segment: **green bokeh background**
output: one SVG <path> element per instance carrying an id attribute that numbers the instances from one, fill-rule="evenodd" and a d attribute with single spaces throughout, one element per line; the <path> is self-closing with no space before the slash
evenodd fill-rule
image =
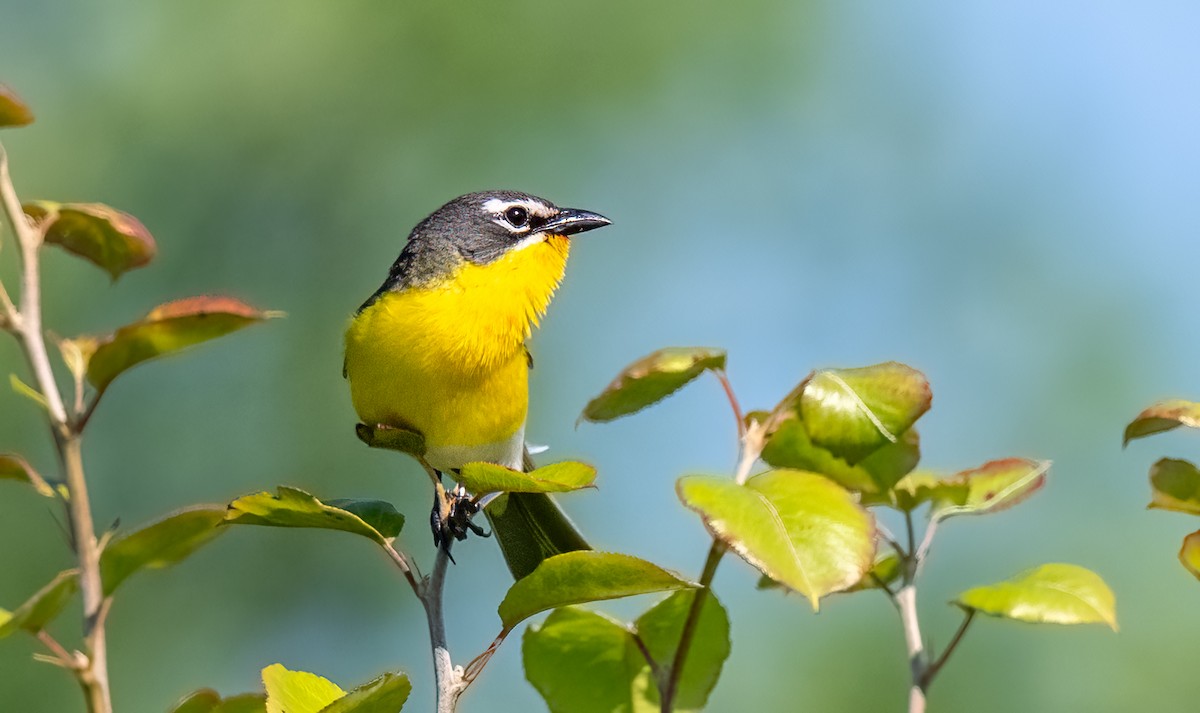
<path id="1" fill-rule="evenodd" d="M 940 648 L 958 620 L 946 601 L 960 591 L 1050 560 L 1094 568 L 1116 589 L 1121 633 L 979 621 L 931 693 L 933 711 L 1192 711 L 1198 698 L 1196 608 L 1200 587 L 1174 560 L 1179 540 L 1197 521 L 1145 511 L 1147 466 L 1161 454 L 1196 456 L 1195 436 L 1172 434 L 1120 450 L 1121 427 L 1148 402 L 1167 395 L 1200 396 L 1194 279 L 1200 257 L 1199 6 L 1184 0 L 1114 3 L 633 2 L 167 3 L 0 0 L 0 76 L 36 109 L 36 125 L 2 134 L 21 197 L 106 202 L 138 215 L 159 239 L 159 261 L 111 286 L 102 272 L 57 253 L 47 256 L 47 324 L 61 335 L 112 328 L 171 298 L 225 292 L 291 316 L 121 377 L 90 426 L 85 453 L 98 521 L 132 527 L 190 502 L 220 502 L 283 482 L 329 497 L 386 497 L 420 523 L 429 499 L 423 475 L 400 457 L 361 446 L 340 368 L 342 331 L 353 309 L 379 284 L 411 225 L 449 198 L 470 190 L 508 186 L 609 215 L 614 226 L 578 239 L 567 281 L 536 340 L 530 439 L 599 467 L 601 489 L 562 499 L 599 547 L 632 553 L 695 576 L 708 546 L 700 524 L 676 502 L 672 481 L 683 472 L 729 472 L 735 441 L 719 387 L 707 379 L 654 410 L 608 426 L 573 426 L 581 406 L 627 362 L 665 344 L 728 346 L 731 377 L 746 407 L 769 406 L 811 368 L 903 360 L 927 372 L 936 400 L 921 429 L 927 466 L 955 470 L 1008 454 L 1055 460 L 1049 487 L 1020 509 L 947 525 L 935 547 L 921 594 L 927 636 Z M 257 688 L 257 670 L 273 662 L 322 673 L 347 688 L 397 666 L 414 675 L 413 711 L 432 702 L 423 617 L 401 578 L 369 544 L 332 532 L 234 530 L 178 568 L 141 574 L 124 588 L 110 618 L 112 683 L 119 712 L 157 712 L 201 685 L 233 693 Z M 755 574 L 733 558 L 721 566 L 716 590 L 732 613 L 733 649 L 710 710 L 902 710 L 907 668 L 896 613 L 875 594 L 831 600 L 814 616 L 801 599 L 754 591 Z M 61 531 L 44 500 L 11 484 L 0 489 L 0 603 L 11 607 L 71 562 Z M 450 639 L 464 661 L 492 639 L 507 575 L 492 542 L 461 547 L 449 587 Z M 31 660 L 35 642 L 21 636 L 0 642 L 0 710 L 57 713 L 83 709 L 67 675 Z M 518 637 L 511 639 L 463 701 L 463 712 L 543 710 L 521 673 Z M 55 462 L 35 407 L 15 394 L 0 393 L 0 450 L 19 450 L 48 472 Z M 2 370 L 25 373 L 13 340 L 0 340 Z M 431 547 L 421 525 L 401 538 L 427 557 Z M 74 611 L 55 630 L 73 644 Z M 4 249 L 0 275 L 12 281 L 12 248 Z M 606 608 L 628 616 L 648 601 Z"/>

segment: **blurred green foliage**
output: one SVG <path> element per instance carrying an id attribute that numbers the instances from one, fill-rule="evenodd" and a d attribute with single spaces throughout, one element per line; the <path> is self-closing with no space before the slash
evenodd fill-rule
<path id="1" fill-rule="evenodd" d="M 1192 295 L 1200 156 L 1194 86 L 1196 6 L 1179 0 L 1125 7 L 1002 5 L 743 2 L 739 4 L 487 2 L 164 4 L 0 1 L 0 76 L 35 108 L 37 124 L 4 135 L 21 198 L 104 202 L 136 215 L 159 239 L 157 264 L 110 287 L 104 274 L 63 256 L 47 256 L 47 324 L 61 335 L 111 330 L 167 299 L 213 291 L 289 312 L 290 318 L 126 376 L 90 426 L 84 450 L 99 523 L 132 528 L 188 503 L 226 501 L 282 482 L 331 497 L 386 498 L 411 517 L 427 508 L 426 478 L 403 457 L 359 444 L 341 371 L 341 332 L 352 311 L 380 282 L 410 226 L 448 198 L 476 188 L 511 187 L 604 212 L 617 223 L 603 236 L 580 238 L 565 286 L 536 340 L 530 437 L 597 466 L 605 489 L 562 499 L 597 544 L 689 572 L 701 563 L 695 517 L 679 508 L 671 485 L 679 472 L 727 470 L 733 439 L 715 387 L 675 396 L 670 427 L 571 428 L 573 418 L 622 363 L 664 343 L 720 343 L 744 355 L 728 367 L 753 402 L 764 402 L 815 366 L 898 359 L 920 366 L 938 386 L 939 408 L 922 423 L 923 449 L 954 465 L 1006 451 L 1054 458 L 1055 482 L 1038 499 L 942 543 L 925 576 L 927 601 L 1040 561 L 1074 561 L 1102 571 L 1122 602 L 1122 635 L 978 626 L 939 681 L 934 705 L 943 710 L 1188 710 L 1200 692 L 1191 668 L 1196 632 L 1174 614 L 1193 606 L 1195 583 L 1162 544 L 1179 536 L 1171 518 L 1144 516 L 1144 452 L 1122 459 L 1113 443 L 1125 417 L 1158 396 L 1200 394 Z M 410 706 L 426 709 L 431 698 L 419 607 L 376 551 L 323 532 L 234 530 L 178 568 L 148 574 L 125 586 L 109 620 L 114 697 L 120 711 L 156 713 L 199 685 L 229 695 L 256 688 L 259 669 L 274 661 L 350 683 L 402 666 L 418 682 Z M 814 618 L 800 600 L 756 592 L 750 568 L 730 565 L 717 576 L 735 640 L 710 709 L 789 709 L 801 696 L 811 710 L 898 710 L 906 685 L 899 630 L 883 598 L 845 597 Z M 0 604 L 12 607 L 72 563 L 46 502 L 28 489 L 0 483 Z M 450 637 L 468 651 L 486 645 L 509 574 L 490 542 L 459 549 L 449 585 Z M 31 662 L 32 644 L 13 638 L 0 647 L 0 701 L 30 713 L 76 711 L 79 693 L 61 671 Z M 35 405 L 12 393 L 0 395 L 0 449 L 22 452 L 45 475 L 56 469 Z M 462 703 L 467 712 L 499 699 L 535 709 L 515 646 L 504 648 Z M 0 365 L 24 373 L 16 347 L 0 339 Z M 924 624 L 942 642 L 952 633 L 953 611 Z M 0 274 L 11 280 L 11 255 L 3 251 Z"/>

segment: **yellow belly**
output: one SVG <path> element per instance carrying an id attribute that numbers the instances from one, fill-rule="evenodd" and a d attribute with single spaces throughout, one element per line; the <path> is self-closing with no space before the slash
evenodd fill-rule
<path id="1" fill-rule="evenodd" d="M 429 450 L 464 449 L 511 440 L 525 425 L 528 400 L 528 368 L 525 343 L 562 277 L 568 250 L 566 238 L 551 237 L 545 242 L 514 252 L 484 267 L 467 263 L 438 285 L 386 293 L 354 319 L 346 333 L 346 370 L 354 406 L 363 423 L 396 425 L 423 433 Z"/>

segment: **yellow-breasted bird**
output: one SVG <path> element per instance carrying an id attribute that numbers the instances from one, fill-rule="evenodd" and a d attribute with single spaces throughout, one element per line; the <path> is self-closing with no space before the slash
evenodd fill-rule
<path id="1" fill-rule="evenodd" d="M 363 424 L 397 427 L 422 434 L 425 440 L 424 465 L 435 472 L 436 491 L 433 520 L 435 542 L 448 548 L 451 536 L 463 539 L 472 511 L 468 499 L 441 496 L 440 473 L 451 474 L 468 462 L 485 461 L 520 470 L 529 468 L 524 436 L 528 402 L 528 371 L 533 364 L 526 345 L 563 277 L 570 246 L 570 236 L 610 224 L 607 218 L 589 211 L 561 208 L 546 200 L 516 191 L 499 190 L 467 194 L 447 203 L 416 225 L 380 288 L 361 305 L 346 332 L 344 372 L 349 381 L 353 404 Z M 549 555 L 589 547 L 555 503 L 547 495 L 511 493 L 492 500 L 484 509 L 511 570 L 519 579 Z"/>

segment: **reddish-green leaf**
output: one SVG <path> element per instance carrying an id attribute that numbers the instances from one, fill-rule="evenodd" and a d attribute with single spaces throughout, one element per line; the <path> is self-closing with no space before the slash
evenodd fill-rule
<path id="1" fill-rule="evenodd" d="M 468 463 L 461 468 L 457 479 L 469 492 L 476 496 L 494 492 L 523 492 L 538 493 L 565 492 L 592 486 L 596 475 L 596 469 L 584 463 L 565 461 L 541 467 L 527 473 L 486 462 Z"/>
<path id="2" fill-rule="evenodd" d="M 547 558 L 530 574 L 512 585 L 498 608 L 504 629 L 511 630 L 523 620 L 539 612 L 568 605 L 692 587 L 696 585 L 651 563 L 629 555 L 580 550 Z"/>
<path id="3" fill-rule="evenodd" d="M 0 638 L 5 638 L 20 629 L 34 634 L 41 630 L 61 612 L 78 590 L 78 571 L 73 569 L 61 572 L 48 584 L 42 588 L 11 613 L 0 608 Z"/>
<path id="4" fill-rule="evenodd" d="M 1115 596 L 1098 574 L 1077 565 L 1055 563 L 1043 565 L 1020 574 L 1006 581 L 969 590 L 960 595 L 953 603 L 961 607 L 993 616 L 1014 619 L 1027 622 L 1065 624 L 1104 623 L 1115 631 L 1118 627 L 1115 610 Z"/>
<path id="5" fill-rule="evenodd" d="M 332 501 L 327 505 L 305 491 L 280 485 L 275 496 L 265 492 L 239 498 L 230 504 L 224 516 L 226 523 L 282 527 L 294 527 L 328 529 L 353 533 L 383 544 L 397 535 L 403 525 L 404 519 L 390 504 L 379 501 Z"/>
<path id="6" fill-rule="evenodd" d="M 34 121 L 34 116 L 26 103 L 18 97 L 12 89 L 4 84 L 0 84 L 0 128 L 9 127 L 17 127 L 27 125 Z"/>
<path id="7" fill-rule="evenodd" d="M 1124 444 L 1128 444 L 1131 440 L 1174 429 L 1182 425 L 1194 428 L 1200 428 L 1200 403 L 1183 400 L 1167 400 L 1156 403 L 1140 413 L 1136 418 L 1127 425 L 1124 435 Z"/>
<path id="8" fill-rule="evenodd" d="M 23 205 L 23 211 L 38 224 L 44 235 L 46 243 L 57 245 L 107 271 L 114 281 L 129 270 L 148 264 L 157 251 L 155 241 L 144 225 L 133 216 L 103 204 L 95 203 L 59 203 L 51 201 L 32 201 Z"/>
<path id="9" fill-rule="evenodd" d="M 752 478 L 743 486 L 725 478 L 686 475 L 677 482 L 677 492 L 683 503 L 701 516 L 707 529 L 764 574 L 809 598 L 815 611 L 820 597 L 850 587 L 860 580 L 872 566 L 875 552 L 875 531 L 873 517 L 856 502 L 852 493 L 824 477 L 803 471 L 776 470 Z"/>
<path id="10" fill-rule="evenodd" d="M 932 396 L 928 382 L 920 372 L 896 361 L 860 368 L 823 370 L 813 373 L 801 386 L 799 396 L 792 405 L 804 423 L 805 429 L 812 443 L 853 464 L 886 445 L 901 442 L 901 438 L 930 407 Z"/>
<path id="11" fill-rule="evenodd" d="M 1155 463 L 1150 469 L 1150 478 L 1152 489 L 1152 500 L 1148 507 L 1192 514 L 1200 514 L 1200 471 L 1190 462 L 1183 460 L 1164 458 Z"/>
<path id="12" fill-rule="evenodd" d="M 956 515 L 972 515 L 996 512 L 1013 506 L 1025 500 L 1044 485 L 1050 462 L 1015 458 L 1009 458 L 989 462 L 978 468 L 961 472 L 941 483 L 934 493 L 937 499 L 934 503 L 931 518 L 942 519 Z"/>
<path id="13" fill-rule="evenodd" d="M 13 480 L 30 485 L 39 495 L 52 498 L 56 496 L 56 490 L 40 475 L 32 467 L 23 457 L 15 454 L 0 454 L 0 480 Z"/>
<path id="14" fill-rule="evenodd" d="M 1190 534 L 1184 538 L 1179 555 L 1179 559 L 1182 565 L 1194 576 L 1200 579 L 1200 530 Z"/>
<path id="15" fill-rule="evenodd" d="M 260 311 L 234 298 L 217 296 L 199 296 L 167 303 L 152 310 L 143 320 L 121 327 L 114 334 L 98 338 L 88 361 L 87 377 L 98 391 L 102 391 L 120 374 L 138 364 L 229 333 L 278 315 L 278 313 Z"/>
<path id="16" fill-rule="evenodd" d="M 640 359 L 626 367 L 607 388 L 587 404 L 580 418 L 594 422 L 605 422 L 634 413 L 667 397 L 706 371 L 724 369 L 726 358 L 725 350 L 701 347 L 677 347 L 659 350 Z"/>
<path id="17" fill-rule="evenodd" d="M 143 568 L 162 568 L 178 563 L 225 531 L 218 527 L 224 520 L 226 508 L 218 506 L 199 506 L 174 513 L 144 528 L 121 537 L 109 543 L 102 552 L 100 560 L 104 594 L 109 596 L 131 575 Z"/>

